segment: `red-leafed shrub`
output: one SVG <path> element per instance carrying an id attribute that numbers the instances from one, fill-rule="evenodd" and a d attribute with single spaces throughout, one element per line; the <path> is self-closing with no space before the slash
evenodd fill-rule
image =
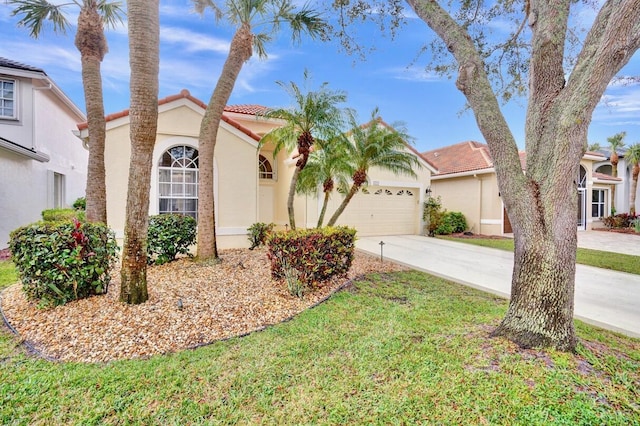
<path id="1" fill-rule="evenodd" d="M 351 228 L 343 227 L 330 227 L 326 228 L 290 231 L 280 231 L 271 233 L 267 241 L 268 249 L 268 256 L 271 262 L 271 274 L 274 279 L 284 279 L 289 271 L 297 271 L 296 276 L 301 282 L 309 285 L 327 280 L 333 276 L 344 274 L 349 270 L 353 260 L 355 246 L 356 230 Z"/>
<path id="2" fill-rule="evenodd" d="M 623 213 L 615 215 L 601 218 L 604 225 L 609 228 L 625 228 L 634 227 L 634 220 L 640 219 L 640 215 L 631 215 L 627 213 Z"/>

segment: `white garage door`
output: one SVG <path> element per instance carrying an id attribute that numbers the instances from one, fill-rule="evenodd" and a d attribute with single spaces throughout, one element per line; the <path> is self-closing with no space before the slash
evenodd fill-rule
<path id="1" fill-rule="evenodd" d="M 356 228 L 359 236 L 417 234 L 420 221 L 418 188 L 407 188 L 368 186 L 356 194 L 338 220 L 336 225 L 346 225 Z M 342 200 L 341 194 L 335 193 L 330 201 L 327 211 L 327 217 L 331 216 Z"/>

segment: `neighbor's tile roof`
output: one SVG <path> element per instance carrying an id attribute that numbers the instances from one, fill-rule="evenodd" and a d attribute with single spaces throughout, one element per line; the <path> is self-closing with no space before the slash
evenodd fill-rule
<path id="1" fill-rule="evenodd" d="M 264 106 L 255 104 L 243 104 L 241 105 L 229 105 L 225 107 L 225 112 L 244 114 L 253 115 L 257 115 L 266 111 L 268 108 Z"/>
<path id="2" fill-rule="evenodd" d="M 614 177 L 603 173 L 597 172 L 592 172 L 592 177 L 602 181 L 606 181 L 621 182 L 623 178 L 618 177 Z"/>
<path id="3" fill-rule="evenodd" d="M 488 145 L 473 141 L 466 141 L 460 143 L 440 148 L 422 153 L 423 158 L 424 158 L 436 167 L 438 171 L 438 175 L 457 173 L 485 169 L 493 167 L 493 162 L 489 153 Z"/>
<path id="4" fill-rule="evenodd" d="M 158 106 L 173 102 L 180 99 L 188 99 L 202 108 L 207 109 L 207 104 L 192 96 L 188 90 L 184 89 L 179 94 L 171 95 L 158 100 Z M 225 107 L 225 112 L 240 112 L 240 110 L 245 111 L 240 113 L 255 115 L 257 111 L 262 111 L 268 108 L 258 105 L 241 105 L 239 106 L 229 106 Z M 253 139 L 258 141 L 262 138 L 250 129 L 234 120 L 223 113 L 222 120 L 244 133 Z M 129 115 L 129 108 L 121 111 L 107 115 L 105 118 L 107 122 L 120 118 L 125 117 Z M 77 124 L 78 130 L 84 130 L 88 128 L 88 122 Z"/>
<path id="5" fill-rule="evenodd" d="M 38 72 L 46 74 L 42 69 L 25 64 L 15 61 L 2 57 L 0 57 L 0 67 L 10 68 L 22 70 Z"/>

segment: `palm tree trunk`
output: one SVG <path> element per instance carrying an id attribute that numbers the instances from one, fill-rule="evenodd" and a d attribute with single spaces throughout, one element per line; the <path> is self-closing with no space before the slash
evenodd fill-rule
<path id="1" fill-rule="evenodd" d="M 107 223 L 106 195 L 104 154 L 106 126 L 103 101 L 100 66 L 100 60 L 95 57 L 88 57 L 82 54 L 82 75 L 87 113 L 88 131 L 89 139 L 88 143 L 89 149 L 86 191 L 86 221 Z"/>
<path id="2" fill-rule="evenodd" d="M 294 201 L 295 191 L 298 179 L 301 169 L 296 165 L 290 184 L 289 192 L 287 202 L 287 207 L 289 219 L 289 223 L 291 230 L 295 230 L 296 228 L 294 209 Z"/>
<path id="3" fill-rule="evenodd" d="M 640 174 L 640 164 L 635 164 L 632 171 L 632 182 L 630 192 L 630 214 L 635 216 L 636 212 L 636 207 L 635 209 L 637 191 L 638 183 L 638 178 Z"/>
<path id="4" fill-rule="evenodd" d="M 317 226 L 317 228 L 321 228 L 323 223 L 328 203 L 330 196 L 330 191 L 326 191 L 325 193 L 324 191 L 324 197 L 323 204 L 318 221 Z"/>
<path id="5" fill-rule="evenodd" d="M 120 300 L 127 303 L 136 304 L 145 302 L 148 298 L 146 275 L 147 261 L 147 239 L 150 185 L 153 152 L 157 131 L 158 100 L 159 48 L 159 0 L 128 0 L 128 10 L 129 44 L 131 73 L 130 90 L 131 94 L 130 115 L 131 158 L 130 162 L 124 242 L 121 276 Z"/>
<path id="6" fill-rule="evenodd" d="M 198 194 L 198 234 L 197 255 L 199 260 L 218 259 L 218 254 L 215 231 L 214 180 L 214 154 L 218 130 L 225 106 L 230 96 L 243 65 L 252 56 L 252 35 L 250 25 L 244 24 L 237 31 L 232 40 L 229 53 L 215 88 L 213 92 L 201 123 L 199 138 L 199 175 L 200 179 Z"/>
<path id="7" fill-rule="evenodd" d="M 334 226 L 337 221 L 339 217 L 343 212 L 350 201 L 355 195 L 361 186 L 354 183 L 350 189 L 347 195 L 343 200 L 339 207 L 336 210 L 328 222 L 327 226 Z"/>
<path id="8" fill-rule="evenodd" d="M 619 159 L 618 155 L 615 150 L 615 146 L 610 157 L 610 161 L 612 166 L 612 177 L 617 178 L 618 176 L 618 165 Z M 615 205 L 615 201 L 616 185 L 612 185 L 611 190 L 612 196 L 611 215 L 615 214 L 616 210 Z"/>
<path id="9" fill-rule="evenodd" d="M 103 21 L 95 5 L 88 5 L 84 4 L 78 17 L 78 30 L 76 35 L 75 44 L 81 55 L 82 80 L 86 107 L 89 141 L 88 140 L 89 151 L 87 172 L 86 197 L 86 219 L 90 222 L 98 222 L 107 223 L 105 172 L 104 154 L 105 144 L 106 123 L 104 110 L 101 74 L 101 63 L 107 50 L 107 43 L 104 34 Z"/>

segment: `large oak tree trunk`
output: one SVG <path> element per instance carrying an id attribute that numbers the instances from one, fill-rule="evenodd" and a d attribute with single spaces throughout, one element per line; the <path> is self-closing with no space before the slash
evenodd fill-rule
<path id="1" fill-rule="evenodd" d="M 107 222 L 105 171 L 104 155 L 105 143 L 106 123 L 104 111 L 101 75 L 101 63 L 107 51 L 107 43 L 104 34 L 102 18 L 93 3 L 93 7 L 83 7 L 78 18 L 78 30 L 76 34 L 75 43 L 81 55 L 81 62 L 82 78 L 87 115 L 88 132 L 89 138 L 88 143 L 89 151 L 87 172 L 86 197 L 86 219 L 91 222 Z"/>
<path id="2" fill-rule="evenodd" d="M 131 75 L 130 88 L 131 93 L 130 112 L 130 128 L 131 150 L 126 211 L 126 217 L 121 276 L 120 300 L 127 303 L 136 304 L 145 302 L 148 298 L 146 274 L 147 270 L 147 238 L 152 157 L 157 132 L 159 53 L 159 0 L 130 0 L 127 2 Z"/>
<path id="3" fill-rule="evenodd" d="M 452 18 L 435 0 L 407 0 L 414 10 L 440 37 L 459 65 L 456 86 L 465 96 L 474 112 L 478 126 L 486 140 L 493 158 L 500 191 L 514 229 L 515 246 L 511 296 L 508 312 L 494 334 L 505 336 L 523 346 L 552 346 L 564 350 L 573 350 L 576 342 L 573 320 L 577 215 L 576 179 L 580 161 L 587 147 L 587 130 L 594 109 L 612 78 L 629 60 L 640 45 L 640 2 L 633 0 L 608 1 L 602 6 L 567 82 L 563 66 L 568 17 L 571 0 L 531 0 L 527 2 L 528 21 L 532 32 L 529 72 L 529 95 L 526 125 L 526 172 L 521 169 L 517 146 L 501 111 L 486 74 L 483 61 L 467 31 Z"/>
<path id="4" fill-rule="evenodd" d="M 226 104 L 231 94 L 238 76 L 244 63 L 252 57 L 253 38 L 249 24 L 244 24 L 235 33 L 231 43 L 230 50 L 217 83 L 213 92 L 201 123 L 199 138 L 199 175 L 198 204 L 198 234 L 197 255 L 199 260 L 218 259 L 218 254 L 215 230 L 214 181 L 214 154 L 218 130 Z"/>

